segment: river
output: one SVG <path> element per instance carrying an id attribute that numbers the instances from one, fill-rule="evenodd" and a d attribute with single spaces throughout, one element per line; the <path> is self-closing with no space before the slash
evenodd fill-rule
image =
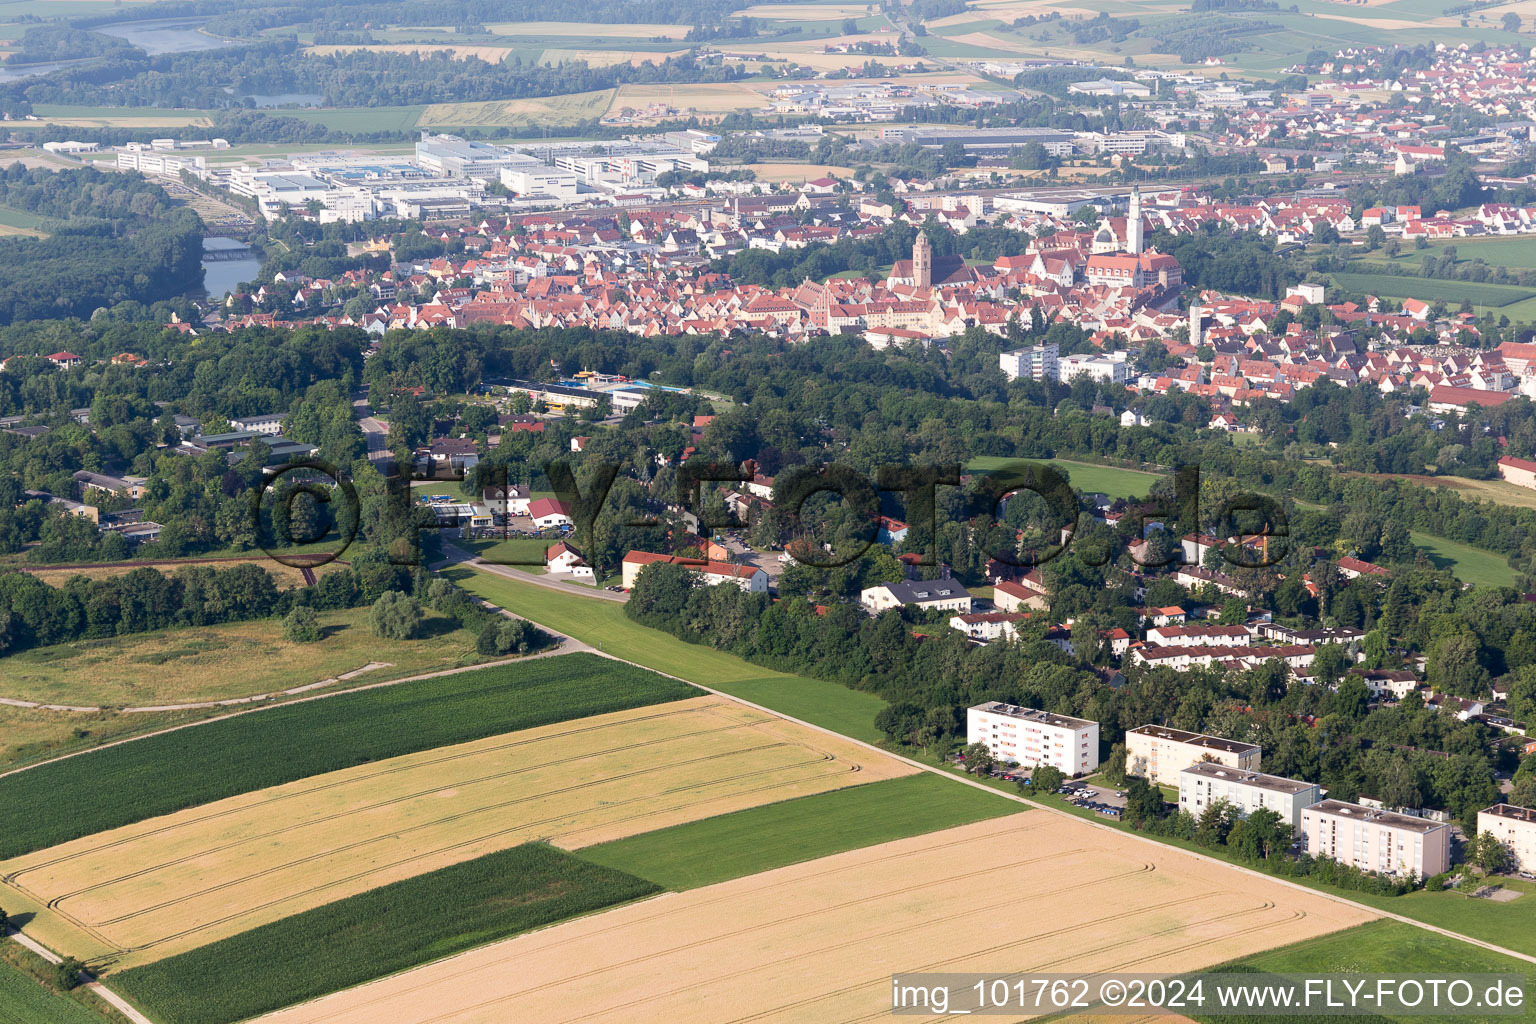
<path id="1" fill-rule="evenodd" d="M 239 284 L 256 279 L 262 262 L 255 250 L 236 240 L 222 237 L 205 237 L 203 244 L 204 253 L 243 250 L 250 256 L 234 259 L 205 260 L 203 264 L 204 272 L 204 288 L 210 299 L 220 299 L 235 289 Z"/>
<path id="2" fill-rule="evenodd" d="M 209 20 L 205 18 L 175 18 L 120 22 L 97 26 L 93 30 L 125 40 L 142 49 L 149 55 L 215 49 L 233 45 L 230 41 L 198 31 Z"/>

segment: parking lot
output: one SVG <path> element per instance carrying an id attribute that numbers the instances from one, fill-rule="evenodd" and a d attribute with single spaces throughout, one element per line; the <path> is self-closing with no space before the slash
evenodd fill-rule
<path id="1" fill-rule="evenodd" d="M 1101 785 L 1069 780 L 1055 791 L 1073 805 L 1094 811 L 1108 818 L 1117 819 L 1121 816 L 1126 805 L 1124 791 Z M 991 778 L 1011 783 L 1030 778 L 1030 769 L 1025 767 L 1011 768 L 996 766 L 987 773 Z M 958 767 L 963 767 L 963 758 L 957 754 L 951 754 L 948 759 L 950 763 Z"/>

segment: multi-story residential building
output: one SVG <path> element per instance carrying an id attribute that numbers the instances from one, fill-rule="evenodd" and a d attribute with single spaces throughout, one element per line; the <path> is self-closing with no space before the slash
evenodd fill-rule
<path id="1" fill-rule="evenodd" d="M 1200 762 L 1182 770 L 1179 783 L 1179 808 L 1197 818 L 1214 803 L 1225 801 L 1245 817 L 1261 807 L 1272 810 L 1294 829 L 1300 831 L 1302 809 L 1320 801 L 1323 793 L 1318 785 L 1267 774 L 1235 770 L 1214 762 Z"/>
<path id="2" fill-rule="evenodd" d="M 1536 810 L 1505 804 L 1497 804 L 1478 813 L 1477 830 L 1493 834 L 1513 854 L 1514 866 L 1517 870 L 1531 871 L 1536 864 Z"/>
<path id="3" fill-rule="evenodd" d="M 984 742 L 996 760 L 1030 766 L 1045 764 L 1055 767 L 1069 777 L 1087 774 L 1098 766 L 1099 723 L 993 701 L 969 708 L 967 714 L 967 743 Z"/>
<path id="4" fill-rule="evenodd" d="M 1076 354 L 1058 358 L 1058 377 L 1064 381 L 1070 381 L 1081 374 L 1086 374 L 1093 380 L 1108 384 L 1125 384 L 1129 378 L 1129 367 L 1124 350 L 1107 354 Z"/>
<path id="5" fill-rule="evenodd" d="M 1204 761 L 1216 762 L 1231 768 L 1246 772 L 1256 772 L 1260 766 L 1261 746 L 1155 725 L 1145 725 L 1126 731 L 1127 774 L 1141 776 L 1156 784 L 1179 786 L 1181 772 L 1192 765 Z"/>
<path id="6" fill-rule="evenodd" d="M 1052 343 L 1000 353 L 1000 367 L 1009 381 L 1025 378 L 1040 380 L 1060 380 L 1058 346 Z"/>
<path id="7" fill-rule="evenodd" d="M 1325 857 L 1367 871 L 1421 877 L 1437 874 L 1449 869 L 1451 829 L 1449 824 L 1331 799 L 1303 808 L 1300 836 L 1303 852 L 1316 857 Z"/>

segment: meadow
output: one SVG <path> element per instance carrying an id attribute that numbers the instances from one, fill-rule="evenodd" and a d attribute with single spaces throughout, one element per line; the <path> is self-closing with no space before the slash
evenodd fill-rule
<path id="1" fill-rule="evenodd" d="M 580 856 L 597 864 L 627 871 L 672 890 L 682 891 L 838 853 L 1018 812 L 1020 805 L 926 772 L 760 806 L 580 849 Z"/>
<path id="2" fill-rule="evenodd" d="M 1409 531 L 1413 543 L 1426 551 L 1430 561 L 1438 568 L 1449 568 L 1462 582 L 1486 586 L 1514 586 L 1516 575 L 1505 556 L 1433 535 L 1416 531 Z"/>
<path id="3" fill-rule="evenodd" d="M 694 682 L 869 743 L 880 743 L 886 738 L 874 725 L 874 717 L 886 706 L 881 698 L 831 682 L 766 669 L 712 648 L 688 643 L 627 619 L 622 605 L 574 593 L 569 594 L 480 570 L 458 567 L 441 572 L 464 589 L 504 609 L 643 666 Z"/>
<path id="4" fill-rule="evenodd" d="M 1336 273 L 1332 277 L 1336 285 L 1350 292 L 1398 298 L 1412 298 L 1431 302 L 1443 299 L 1453 310 L 1465 299 L 1476 306 L 1503 307 L 1536 298 L 1536 292 L 1516 286 L 1453 281 L 1406 276 Z"/>
<path id="5" fill-rule="evenodd" d="M 1126 498 L 1147 496 L 1152 485 L 1162 478 L 1158 474 L 1104 465 L 1061 459 L 1030 460 L 996 456 L 977 456 L 965 465 L 969 472 L 980 474 L 992 473 L 1005 466 L 1023 461 L 1036 462 L 1054 467 L 1068 476 L 1072 486 L 1084 493 L 1102 493 L 1111 498 Z"/>
<path id="6" fill-rule="evenodd" d="M 633 876 L 583 861 L 542 844 L 526 844 L 376 889 L 275 922 L 174 957 L 113 976 L 112 985 L 163 1024 L 227 1024 L 368 981 L 476 946 L 655 893 L 658 887 Z"/>
<path id="7" fill-rule="evenodd" d="M 420 127 L 441 126 L 514 127 L 533 125 L 571 124 L 602 117 L 613 101 L 615 90 L 610 89 L 546 97 L 476 102 L 462 102 L 433 104 L 423 109 L 416 122 Z"/>
<path id="8" fill-rule="evenodd" d="M 1463 973 L 1496 973 L 1529 974 L 1529 964 L 1397 921 L 1378 920 L 1345 930 L 1229 961 L 1212 971 L 1251 970 L 1272 973 L 1382 973 L 1426 977 Z M 1513 1019 L 1506 1016 L 1468 1014 L 1455 1016 L 1455 1021 L 1471 1024 Z M 1253 1018 L 1197 1014 L 1192 1018 L 1207 1024 L 1224 1024 Z M 1371 1019 L 1396 1019 L 1404 1022 L 1425 1021 L 1428 1017 L 1381 1015 Z M 1480 910 L 1491 909 L 1482 901 L 1467 900 Z M 1276 1021 L 1307 1019 L 1272 1017 Z"/>
<path id="9" fill-rule="evenodd" d="M 240 698 L 313 684 L 376 663 L 386 663 L 356 678 L 360 684 L 473 664 L 486 659 L 476 651 L 475 636 L 450 617 L 427 611 L 419 638 L 408 640 L 381 639 L 370 629 L 368 607 L 318 614 L 323 640 L 311 644 L 286 641 L 279 618 L 85 640 L 22 651 L 0 659 L 5 678 L 0 696 L 46 703 L 105 708 L 145 707 Z M 239 672 L 227 671 L 233 663 L 242 666 Z"/>
<path id="10" fill-rule="evenodd" d="M 1490 265 L 1526 269 L 1536 269 L 1536 236 L 1515 236 L 1511 237 L 1470 237 L 1456 238 L 1446 241 L 1431 241 L 1426 249 L 1406 248 L 1394 259 L 1390 259 L 1381 251 L 1364 255 L 1365 262 L 1419 266 L 1425 257 L 1439 257 L 1447 247 L 1456 249 L 1458 265 L 1479 258 Z"/>
<path id="11" fill-rule="evenodd" d="M 368 763 L 193 807 L 0 862 L 0 902 L 34 915 L 27 930 L 49 946 L 120 969 L 158 960 L 364 891 L 533 840 L 573 849 L 768 803 L 912 774 L 908 764 L 715 695 L 571 720 Z"/>
<path id="12" fill-rule="evenodd" d="M 569 654 L 274 706 L 128 742 L 0 776 L 0 818 L 9 824 L 0 835 L 0 859 L 197 805 L 368 762 L 566 720 L 697 696 L 695 688 L 621 663 L 584 654 Z"/>

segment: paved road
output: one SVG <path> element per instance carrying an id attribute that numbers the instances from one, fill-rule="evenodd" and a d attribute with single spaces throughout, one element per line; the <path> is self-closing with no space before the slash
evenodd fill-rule
<path id="1" fill-rule="evenodd" d="M 486 562 L 478 556 L 444 540 L 442 546 L 448 558 L 432 568 L 450 564 L 464 564 L 490 573 L 564 593 L 621 603 L 627 602 L 630 595 L 626 592 L 616 592 L 572 582 L 561 578 L 527 572 L 515 567 Z"/>

